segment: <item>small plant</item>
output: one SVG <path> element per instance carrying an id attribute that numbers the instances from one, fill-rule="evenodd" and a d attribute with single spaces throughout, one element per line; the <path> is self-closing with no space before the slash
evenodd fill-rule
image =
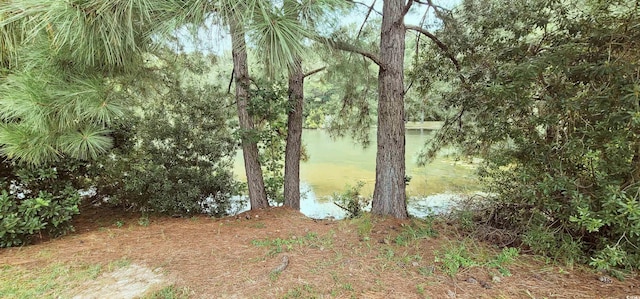
<path id="1" fill-rule="evenodd" d="M 427 277 L 433 275 L 434 269 L 434 267 L 419 267 L 418 270 L 418 272 L 422 275 Z"/>
<path id="2" fill-rule="evenodd" d="M 364 210 L 369 204 L 370 200 L 365 198 L 360 195 L 360 191 L 363 186 L 365 182 L 359 181 L 354 187 L 347 185 L 345 191 L 340 194 L 334 193 L 333 198 L 334 204 L 342 209 L 347 212 L 347 218 L 355 218 L 359 217 L 363 214 Z"/>
<path id="3" fill-rule="evenodd" d="M 466 209 L 462 209 L 454 212 L 454 215 L 462 229 L 468 231 L 472 231 L 475 227 L 476 223 L 473 220 L 474 212 L 471 210 Z"/>
<path id="4" fill-rule="evenodd" d="M 361 240 L 365 241 L 369 240 L 372 228 L 373 228 L 373 224 L 370 215 L 365 213 L 361 217 L 352 220 L 356 225 L 358 236 L 359 236 Z"/>
<path id="5" fill-rule="evenodd" d="M 504 276 L 509 276 L 512 274 L 505 266 L 513 263 L 519 255 L 519 250 L 516 248 L 503 248 L 501 252 L 492 257 L 477 257 L 481 255 L 476 255 L 476 258 L 472 257 L 465 242 L 458 245 L 451 245 L 442 252 L 436 252 L 436 256 L 435 261 L 441 263 L 442 270 L 451 277 L 455 276 L 461 268 L 482 267 L 495 268 Z"/>
<path id="6" fill-rule="evenodd" d="M 115 226 L 119 228 L 123 227 L 125 223 L 123 220 L 118 220 L 115 222 Z"/>
<path id="7" fill-rule="evenodd" d="M 486 265 L 495 268 L 504 276 L 510 276 L 511 274 L 509 270 L 505 266 L 513 263 L 519 255 L 519 251 L 517 248 L 509 247 L 505 247 L 494 259 L 489 261 Z"/>
<path id="8" fill-rule="evenodd" d="M 149 226 L 150 222 L 149 218 L 147 214 L 143 214 L 138 220 L 138 224 L 145 227 Z"/>
<path id="9" fill-rule="evenodd" d="M 254 222 L 256 223 L 252 223 L 250 226 L 254 228 L 265 228 L 266 226 L 264 222 Z"/>
<path id="10" fill-rule="evenodd" d="M 418 294 L 423 295 L 425 291 L 425 289 L 423 284 L 419 284 L 416 286 L 416 290 Z"/>
<path id="11" fill-rule="evenodd" d="M 436 252 L 435 262 L 441 263 L 441 267 L 444 272 L 450 276 L 453 277 L 459 272 L 460 268 L 466 268 L 480 265 L 472 259 L 467 249 L 465 244 L 460 244 L 458 245 L 451 245 L 442 252 Z"/>
<path id="12" fill-rule="evenodd" d="M 567 264 L 572 264 L 578 261 L 582 261 L 583 252 L 582 251 L 583 243 L 568 234 L 564 233 L 542 226 L 531 226 L 522 236 L 522 240 L 524 244 L 531 248 L 534 253 L 547 256 L 556 261 L 563 262 Z"/>
<path id="13" fill-rule="evenodd" d="M 286 294 L 284 294 L 282 298 L 284 299 L 295 298 L 316 298 L 315 292 L 312 285 L 306 284 L 301 285 L 303 286 L 297 286 L 292 289 L 288 290 Z"/>
<path id="14" fill-rule="evenodd" d="M 425 239 L 436 236 L 437 232 L 433 229 L 432 224 L 433 218 L 428 218 L 425 220 L 413 220 L 411 224 L 407 226 L 405 226 L 401 233 L 395 238 L 395 243 L 401 246 L 408 246 L 412 242 L 416 240 Z"/>
<path id="15" fill-rule="evenodd" d="M 110 262 L 107 266 L 107 271 L 113 271 L 114 269 L 118 269 L 130 266 L 131 265 L 131 261 L 130 260 L 126 258 L 124 258 Z"/>
<path id="16" fill-rule="evenodd" d="M 379 255 L 379 257 L 390 261 L 396 256 L 395 251 L 391 248 L 387 247 L 386 249 L 385 247 Z"/>
<path id="17" fill-rule="evenodd" d="M 591 257 L 591 262 L 590 260 L 589 265 L 601 271 L 605 271 L 609 272 L 612 276 L 618 279 L 623 280 L 625 275 L 623 271 L 615 268 L 623 264 L 625 259 L 627 259 L 627 253 L 617 245 L 615 246 L 611 246 L 607 245 L 606 248 L 596 253 L 594 257 Z"/>
<path id="18" fill-rule="evenodd" d="M 313 241 L 317 240 L 317 234 L 312 232 L 308 232 L 304 237 L 300 238 L 293 236 L 288 239 L 284 239 L 278 238 L 271 240 L 268 239 L 264 240 L 255 240 L 255 239 L 251 241 L 252 245 L 259 247 L 270 247 L 267 256 L 274 256 L 284 251 L 289 251 L 293 249 L 294 245 L 308 245 Z"/>
<path id="19" fill-rule="evenodd" d="M 158 290 L 147 296 L 143 297 L 145 299 L 185 299 L 190 297 L 188 296 L 192 293 L 187 287 L 179 288 L 174 285 L 170 285 Z"/>
<path id="20" fill-rule="evenodd" d="M 273 271 L 269 273 L 269 275 L 270 281 L 274 282 L 275 281 L 278 279 L 281 273 L 282 272 Z"/>

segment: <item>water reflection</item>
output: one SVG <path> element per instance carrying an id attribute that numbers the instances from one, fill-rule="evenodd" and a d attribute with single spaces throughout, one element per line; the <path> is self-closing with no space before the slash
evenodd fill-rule
<path id="1" fill-rule="evenodd" d="M 312 188 L 307 183 L 301 183 L 301 201 L 300 212 L 306 216 L 315 219 L 343 219 L 347 216 L 346 212 L 333 203 L 330 196 L 319 198 L 315 195 Z M 409 214 L 415 217 L 422 218 L 434 215 L 445 213 L 451 209 L 460 198 L 460 194 L 448 193 L 442 193 L 420 198 L 412 198 L 408 201 L 407 208 Z M 235 196 L 233 199 L 232 209 L 229 214 L 235 214 L 248 211 L 250 208 L 247 198 Z M 370 211 L 370 204 L 365 210 Z"/>
<path id="2" fill-rule="evenodd" d="M 301 212 L 312 218 L 321 218 L 332 217 L 340 219 L 346 214 L 329 199 L 333 194 L 342 192 L 348 184 L 352 186 L 359 181 L 366 183 L 361 191 L 362 195 L 371 198 L 375 184 L 376 130 L 369 131 L 372 145 L 365 149 L 348 138 L 332 139 L 325 130 L 303 130 L 302 140 L 310 160 L 301 163 Z M 418 154 L 431 135 L 432 130 L 420 129 L 409 129 L 406 133 L 406 174 L 412 178 L 407 188 L 407 196 L 409 196 L 408 209 L 411 215 L 422 217 L 432 213 L 438 213 L 447 209 L 457 194 L 470 193 L 479 189 L 477 180 L 474 174 L 474 165 L 460 162 L 445 156 L 439 157 L 426 166 L 418 166 L 416 162 Z M 234 172 L 239 179 L 246 181 L 241 152 L 236 157 Z M 250 208 L 245 205 L 244 210 Z"/>
<path id="3" fill-rule="evenodd" d="M 349 138 L 332 139 L 325 130 L 303 130 L 302 140 L 309 159 L 301 164 L 301 181 L 307 182 L 317 197 L 329 196 L 336 192 L 344 190 L 346 185 L 355 185 L 359 180 L 365 183 L 361 191 L 362 195 L 370 197 L 373 192 L 375 180 L 375 170 L 376 150 L 375 146 L 376 130 L 370 130 L 372 143 L 370 147 L 364 149 Z M 429 164 L 424 166 L 417 166 L 417 158 L 425 143 L 431 136 L 428 130 L 411 129 L 406 132 L 406 174 L 411 177 L 411 181 L 407 188 L 407 195 L 411 197 L 421 197 L 449 192 L 462 193 L 478 190 L 478 183 L 474 173 L 474 165 L 460 162 L 450 157 L 443 156 L 437 158 Z M 236 155 L 234 166 L 234 173 L 241 180 L 246 181 L 241 152 Z"/>

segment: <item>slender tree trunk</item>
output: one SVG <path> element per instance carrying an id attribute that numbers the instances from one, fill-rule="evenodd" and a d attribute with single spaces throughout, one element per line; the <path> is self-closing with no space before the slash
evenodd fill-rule
<path id="1" fill-rule="evenodd" d="M 384 0 L 383 5 L 383 14 L 380 45 L 379 96 L 378 111 L 377 148 L 376 167 L 376 179 L 372 207 L 372 213 L 382 215 L 388 215 L 398 218 L 407 218 L 405 179 L 405 141 L 403 68 L 404 64 L 405 36 L 405 30 L 403 21 L 404 15 L 405 0 Z"/>
<path id="2" fill-rule="evenodd" d="M 284 205 L 292 208 L 298 210 L 300 209 L 300 170 L 301 148 L 302 122 L 304 93 L 303 94 L 304 76 L 299 57 L 297 57 L 295 65 L 289 72 L 288 93 L 290 106 L 288 114 L 287 125 L 288 129 L 287 134 L 285 157 L 284 188 Z"/>
<path id="3" fill-rule="evenodd" d="M 254 131 L 254 125 L 247 109 L 249 78 L 245 40 L 244 33 L 242 26 L 235 17 L 231 17 L 229 21 L 230 30 L 232 38 L 232 51 L 234 70 L 236 97 L 241 134 L 243 155 L 248 187 L 251 209 L 258 209 L 268 207 L 269 205 L 266 195 L 264 181 L 259 159 L 257 144 L 252 132 Z"/>

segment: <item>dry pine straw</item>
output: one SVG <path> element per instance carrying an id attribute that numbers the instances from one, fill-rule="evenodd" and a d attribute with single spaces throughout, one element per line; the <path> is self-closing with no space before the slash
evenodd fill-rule
<path id="1" fill-rule="evenodd" d="M 533 257 L 521 255 L 515 264 L 507 267 L 513 275 L 500 278 L 500 282 L 490 281 L 497 270 L 479 267 L 460 270 L 456 277 L 449 277 L 434 260 L 436 253 L 461 240 L 453 227 L 439 223 L 435 229 L 440 233 L 437 237 L 413 241 L 407 246 L 395 245 L 393 241 L 411 221 L 374 218 L 369 239 L 358 235 L 358 223 L 349 220 L 337 221 L 321 221 L 308 218 L 298 212 L 285 208 L 272 208 L 220 219 L 200 218 L 174 218 L 152 217 L 149 226 L 138 225 L 139 215 L 114 214 L 106 210 L 86 210 L 75 223 L 76 232 L 66 237 L 20 248 L 0 249 L 0 265 L 19 265 L 27 269 L 42 267 L 52 263 L 97 264 L 106 265 L 113 261 L 124 260 L 154 268 L 161 268 L 178 287 L 187 287 L 195 298 L 275 298 L 284 296 L 339 298 L 616 298 L 640 295 L 640 280 L 634 276 L 622 282 L 615 280 L 610 284 L 599 282 L 597 273 L 580 267 L 568 269 L 560 265 L 547 264 Z M 290 249 L 285 244 L 282 252 L 269 254 L 275 246 L 255 246 L 253 240 L 274 240 L 279 239 L 290 240 Z M 285 270 L 278 274 L 271 271 L 282 263 L 284 254 L 290 260 Z M 113 224 L 118 220 L 125 222 L 121 228 Z M 485 250 L 499 252 L 486 245 Z M 292 242 L 297 239 L 302 245 Z"/>

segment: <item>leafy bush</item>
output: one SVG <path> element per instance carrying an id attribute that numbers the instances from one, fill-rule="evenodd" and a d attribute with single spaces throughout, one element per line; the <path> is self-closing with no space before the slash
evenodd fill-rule
<path id="1" fill-rule="evenodd" d="M 450 116 L 434 140 L 434 150 L 449 144 L 457 145 L 467 154 L 480 155 L 485 159 L 480 173 L 494 196 L 494 212 L 489 219 L 491 224 L 520 233 L 524 244 L 535 252 L 564 260 L 585 262 L 602 269 L 621 268 L 640 269 L 640 149 L 640 82 L 637 75 L 640 70 L 639 31 L 630 29 L 640 27 L 640 19 L 633 3 L 622 1 L 489 1 L 466 0 L 451 16 L 442 16 L 446 25 L 438 35 L 448 48 L 425 52 L 413 74 L 419 80 L 425 92 L 438 92 L 441 105 L 450 110 Z M 447 89 L 436 89 L 440 82 L 448 82 Z M 450 62 L 443 67 L 442 58 Z"/>
<path id="2" fill-rule="evenodd" d="M 217 87 L 203 84 L 186 85 L 188 74 L 178 62 L 164 60 L 165 68 L 155 68 L 136 85 L 132 84 L 132 110 L 126 121 L 114 131 L 114 150 L 89 166 L 91 181 L 97 192 L 96 197 L 110 203 L 137 210 L 171 214 L 187 214 L 206 213 L 216 216 L 225 215 L 229 209 L 231 196 L 240 193 L 240 184 L 233 179 L 232 162 L 238 144 L 231 134 L 230 112 L 225 95 L 219 92 Z"/>
<path id="3" fill-rule="evenodd" d="M 27 244 L 32 241 L 34 236 L 43 234 L 54 237 L 61 235 L 73 230 L 71 223 L 72 216 L 80 213 L 78 207 L 80 201 L 80 196 L 77 189 L 73 188 L 68 180 L 59 180 L 58 171 L 54 168 L 24 169 L 16 170 L 6 162 L 2 162 L 4 178 L 0 183 L 1 190 L 0 199 L 0 247 L 8 247 Z"/>
<path id="4" fill-rule="evenodd" d="M 143 117 L 129 128 L 130 134 L 120 148 L 114 149 L 111 155 L 103 157 L 98 163 L 94 163 L 91 168 L 99 197 L 108 197 L 108 202 L 140 210 L 171 214 L 190 214 L 206 212 L 212 215 L 224 215 L 229 207 L 229 198 L 238 192 L 238 184 L 233 178 L 231 171 L 233 153 L 235 152 L 235 143 L 226 127 L 225 118 L 220 115 L 220 104 L 205 102 L 204 97 L 205 93 L 184 94 L 190 98 L 189 102 L 163 103 L 148 106 Z"/>

